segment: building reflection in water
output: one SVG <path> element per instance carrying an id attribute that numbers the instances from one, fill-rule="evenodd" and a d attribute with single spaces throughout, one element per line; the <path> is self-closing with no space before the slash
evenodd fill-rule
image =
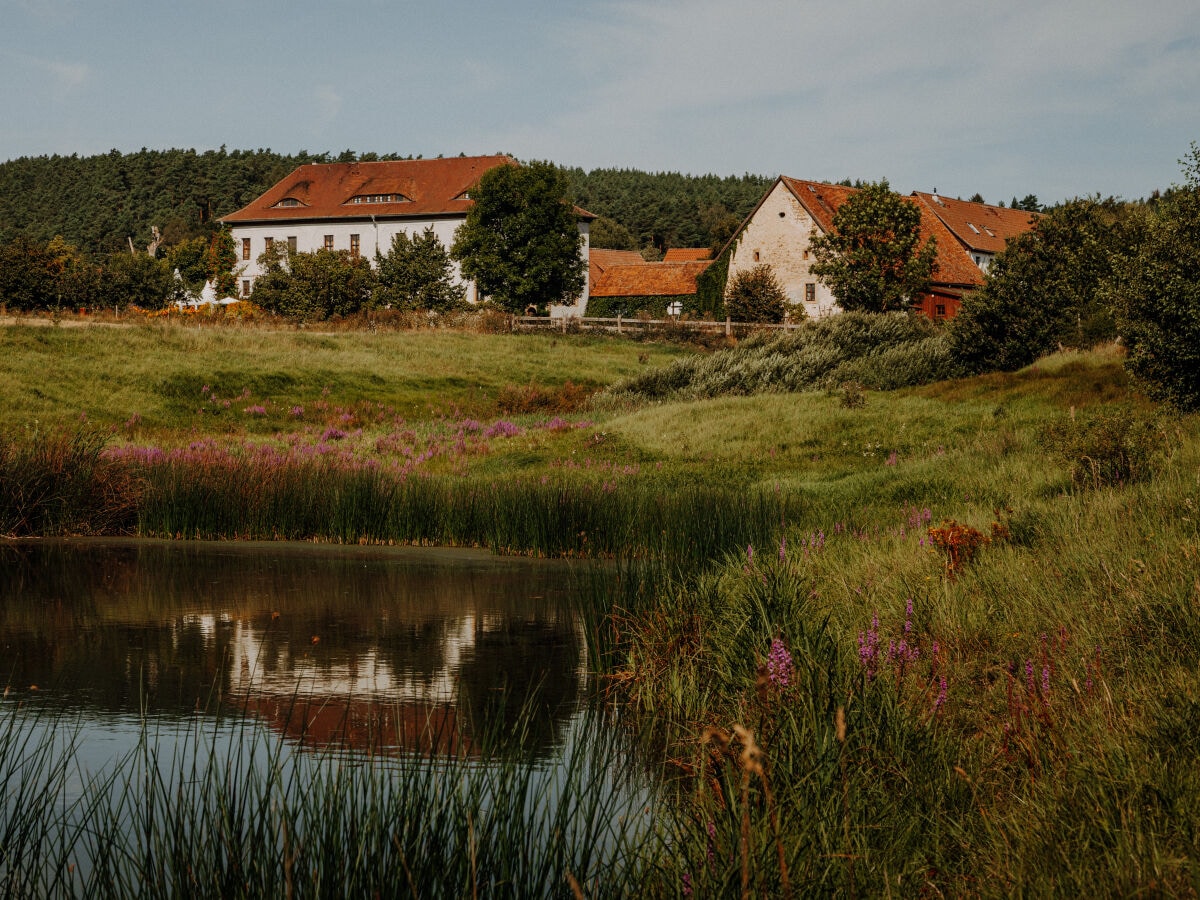
<path id="1" fill-rule="evenodd" d="M 0 584 L 0 637 L 9 647 L 9 686 L 20 694 L 39 684 L 38 700 L 101 718 L 146 710 L 157 716 L 244 713 L 303 747 L 403 752 L 480 754 L 506 735 L 521 734 L 522 750 L 536 757 L 555 748 L 579 703 L 585 675 L 585 643 L 570 605 L 571 573 L 562 566 L 464 553 L 303 547 L 91 542 L 4 546 L 2 564 L 15 576 Z"/>

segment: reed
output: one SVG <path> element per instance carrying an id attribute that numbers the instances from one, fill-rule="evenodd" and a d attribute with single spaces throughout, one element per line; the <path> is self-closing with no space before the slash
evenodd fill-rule
<path id="1" fill-rule="evenodd" d="M 4 713 L 0 768 L 5 799 L 0 824 L 0 895 L 113 897 L 346 896 L 570 896 L 569 875 L 592 896 L 631 896 L 662 856 L 657 800 L 618 745 L 593 738 L 599 731 L 583 724 L 555 767 L 529 766 L 509 739 L 492 743 L 491 756 L 414 754 L 387 757 L 351 755 L 334 748 L 301 750 L 246 721 L 224 725 L 208 718 L 181 730 L 143 719 L 137 747 L 102 773 L 79 771 L 74 744 L 84 736 L 72 722 L 8 709 Z"/>

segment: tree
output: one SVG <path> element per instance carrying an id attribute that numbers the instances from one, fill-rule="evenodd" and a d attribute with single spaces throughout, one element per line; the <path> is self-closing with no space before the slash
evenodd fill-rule
<path id="1" fill-rule="evenodd" d="M 102 271 L 99 300 L 101 305 L 116 308 L 131 305 L 147 310 L 160 310 L 174 297 L 176 288 L 172 269 L 167 262 L 142 253 L 116 253 L 109 257 Z"/>
<path id="2" fill-rule="evenodd" d="M 1115 326 L 1108 302 L 1098 295 L 1099 286 L 1111 271 L 1113 253 L 1131 239 L 1136 230 L 1136 219 L 1124 205 L 1114 200 L 1078 199 L 1060 206 L 1037 220 L 1031 230 L 1009 240 L 1004 250 L 993 259 L 982 287 L 967 295 L 950 328 L 951 353 L 966 371 L 1016 370 L 1061 345 L 1086 347 L 1115 336 Z"/>
<path id="3" fill-rule="evenodd" d="M 218 295 L 223 297 L 232 296 L 236 289 L 236 281 L 233 270 L 237 260 L 237 254 L 231 231 L 226 227 L 221 227 L 212 237 L 204 256 L 204 263 L 206 278 L 213 283 Z"/>
<path id="4" fill-rule="evenodd" d="M 778 323 L 783 320 L 787 304 L 787 295 L 769 264 L 760 264 L 748 269 L 739 271 L 730 281 L 725 298 L 726 314 L 737 322 Z M 804 307 L 799 307 L 802 316 Z"/>
<path id="5" fill-rule="evenodd" d="M 57 288 L 53 255 L 47 247 L 25 237 L 21 236 L 0 248 L 0 303 L 12 309 L 27 310 L 54 307 L 57 303 Z"/>
<path id="6" fill-rule="evenodd" d="M 265 272 L 256 279 L 251 300 L 268 311 L 305 320 L 316 320 L 356 313 L 370 304 L 375 277 L 366 258 L 352 256 L 349 252 L 320 249 L 311 253 L 289 254 L 283 242 L 276 242 L 272 248 L 259 256 L 258 263 Z"/>
<path id="7" fill-rule="evenodd" d="M 591 224 L 589 239 L 591 247 L 597 249 L 610 249 L 635 251 L 639 249 L 637 240 L 629 229 L 613 219 L 603 216 L 598 216 Z"/>
<path id="8" fill-rule="evenodd" d="M 1118 255 L 1102 291 L 1115 308 L 1121 334 L 1128 347 L 1125 367 L 1145 385 L 1150 394 L 1187 411 L 1200 409 L 1200 148 L 1193 142 L 1189 156 L 1182 161 L 1187 183 L 1173 188 L 1158 201 L 1141 240 L 1132 249 Z"/>
<path id="9" fill-rule="evenodd" d="M 407 310 L 426 309 L 442 312 L 451 310 L 465 302 L 466 287 L 455 279 L 451 260 L 443 244 L 430 226 L 421 234 L 410 238 L 406 232 L 395 234 L 389 254 L 377 256 L 377 287 L 374 297 L 374 305 Z"/>
<path id="10" fill-rule="evenodd" d="M 849 197 L 834 214 L 831 232 L 813 238 L 809 245 L 816 260 L 809 269 L 830 287 L 842 308 L 847 311 L 887 312 L 907 307 L 915 296 L 928 288 L 935 269 L 936 247 L 932 237 L 922 245 L 920 232 L 921 212 L 916 204 L 892 192 L 885 180 L 864 187 Z"/>
<path id="11" fill-rule="evenodd" d="M 458 261 L 465 277 L 473 279 L 482 293 L 509 312 L 522 312 L 529 304 L 573 303 L 583 290 L 586 275 L 577 215 L 567 195 L 568 183 L 563 173 L 550 163 L 534 162 L 527 166 L 501 165 L 487 171 L 470 193 L 474 203 L 457 232 L 450 254 Z"/>
<path id="12" fill-rule="evenodd" d="M 201 235 L 176 244 L 168 253 L 167 260 L 173 271 L 178 271 L 187 289 L 194 292 L 200 291 L 209 277 L 206 257 L 211 241 Z"/>

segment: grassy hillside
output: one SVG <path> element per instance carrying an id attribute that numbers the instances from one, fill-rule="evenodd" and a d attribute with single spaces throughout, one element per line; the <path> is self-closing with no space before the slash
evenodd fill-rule
<path id="1" fill-rule="evenodd" d="M 823 390 L 587 406 L 566 379 L 592 390 L 668 362 L 682 351 L 620 341 L 504 335 L 337 335 L 143 328 L 120 331 L 6 329 L 0 335 L 7 476 L 38 466 L 25 425 L 89 418 L 115 428 L 107 447 L 54 445 L 87 465 L 59 467 L 109 485 L 132 478 L 124 526 L 149 534 L 455 542 L 553 554 L 615 554 L 623 580 L 585 604 L 595 663 L 621 698 L 630 729 L 649 728 L 648 749 L 678 775 L 675 815 L 657 821 L 667 852 L 645 868 L 647 896 L 728 895 L 748 886 L 759 895 L 1196 895 L 1200 877 L 1200 419 L 1168 415 L 1130 386 L 1117 348 L 1052 355 L 1021 371 L 867 394 L 859 407 Z"/>

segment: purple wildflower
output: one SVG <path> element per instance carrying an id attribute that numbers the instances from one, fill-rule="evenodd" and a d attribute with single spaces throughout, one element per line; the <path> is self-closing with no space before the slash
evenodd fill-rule
<path id="1" fill-rule="evenodd" d="M 1025 671 L 1027 686 L 1027 691 L 1031 696 L 1034 692 L 1034 665 L 1032 659 L 1027 659 L 1025 663 Z"/>
<path id="2" fill-rule="evenodd" d="M 793 658 L 781 639 L 775 638 L 771 643 L 767 661 L 768 678 L 773 685 L 781 689 L 786 688 L 789 684 L 793 668 Z"/>
<path id="3" fill-rule="evenodd" d="M 290 408 L 290 415 L 294 418 L 301 418 L 304 413 L 304 407 L 297 405 Z"/>
<path id="4" fill-rule="evenodd" d="M 1048 697 L 1050 693 L 1050 668 L 1048 665 L 1044 665 L 1042 671 L 1041 688 L 1043 697 Z"/>
<path id="5" fill-rule="evenodd" d="M 346 432 L 331 426 L 325 430 L 321 438 L 321 444 L 332 440 L 342 440 L 347 436 Z"/>
<path id="6" fill-rule="evenodd" d="M 947 681 L 943 674 L 939 679 L 939 691 L 934 704 L 934 708 L 935 714 L 940 713 L 946 699 L 947 693 Z"/>
<path id="7" fill-rule="evenodd" d="M 781 538 L 779 550 L 779 556 L 780 562 L 784 562 L 786 559 L 786 535 Z"/>
<path id="8" fill-rule="evenodd" d="M 244 408 L 244 412 L 253 416 L 264 416 L 267 414 L 267 410 L 261 405 L 254 405 Z"/>
<path id="9" fill-rule="evenodd" d="M 511 422 L 504 420 L 499 420 L 484 430 L 483 435 L 486 438 L 501 437 L 512 437 L 521 434 L 520 427 Z"/>
<path id="10" fill-rule="evenodd" d="M 692 881 L 690 873 L 685 872 L 682 876 L 682 896 L 689 897 L 693 895 Z"/>

